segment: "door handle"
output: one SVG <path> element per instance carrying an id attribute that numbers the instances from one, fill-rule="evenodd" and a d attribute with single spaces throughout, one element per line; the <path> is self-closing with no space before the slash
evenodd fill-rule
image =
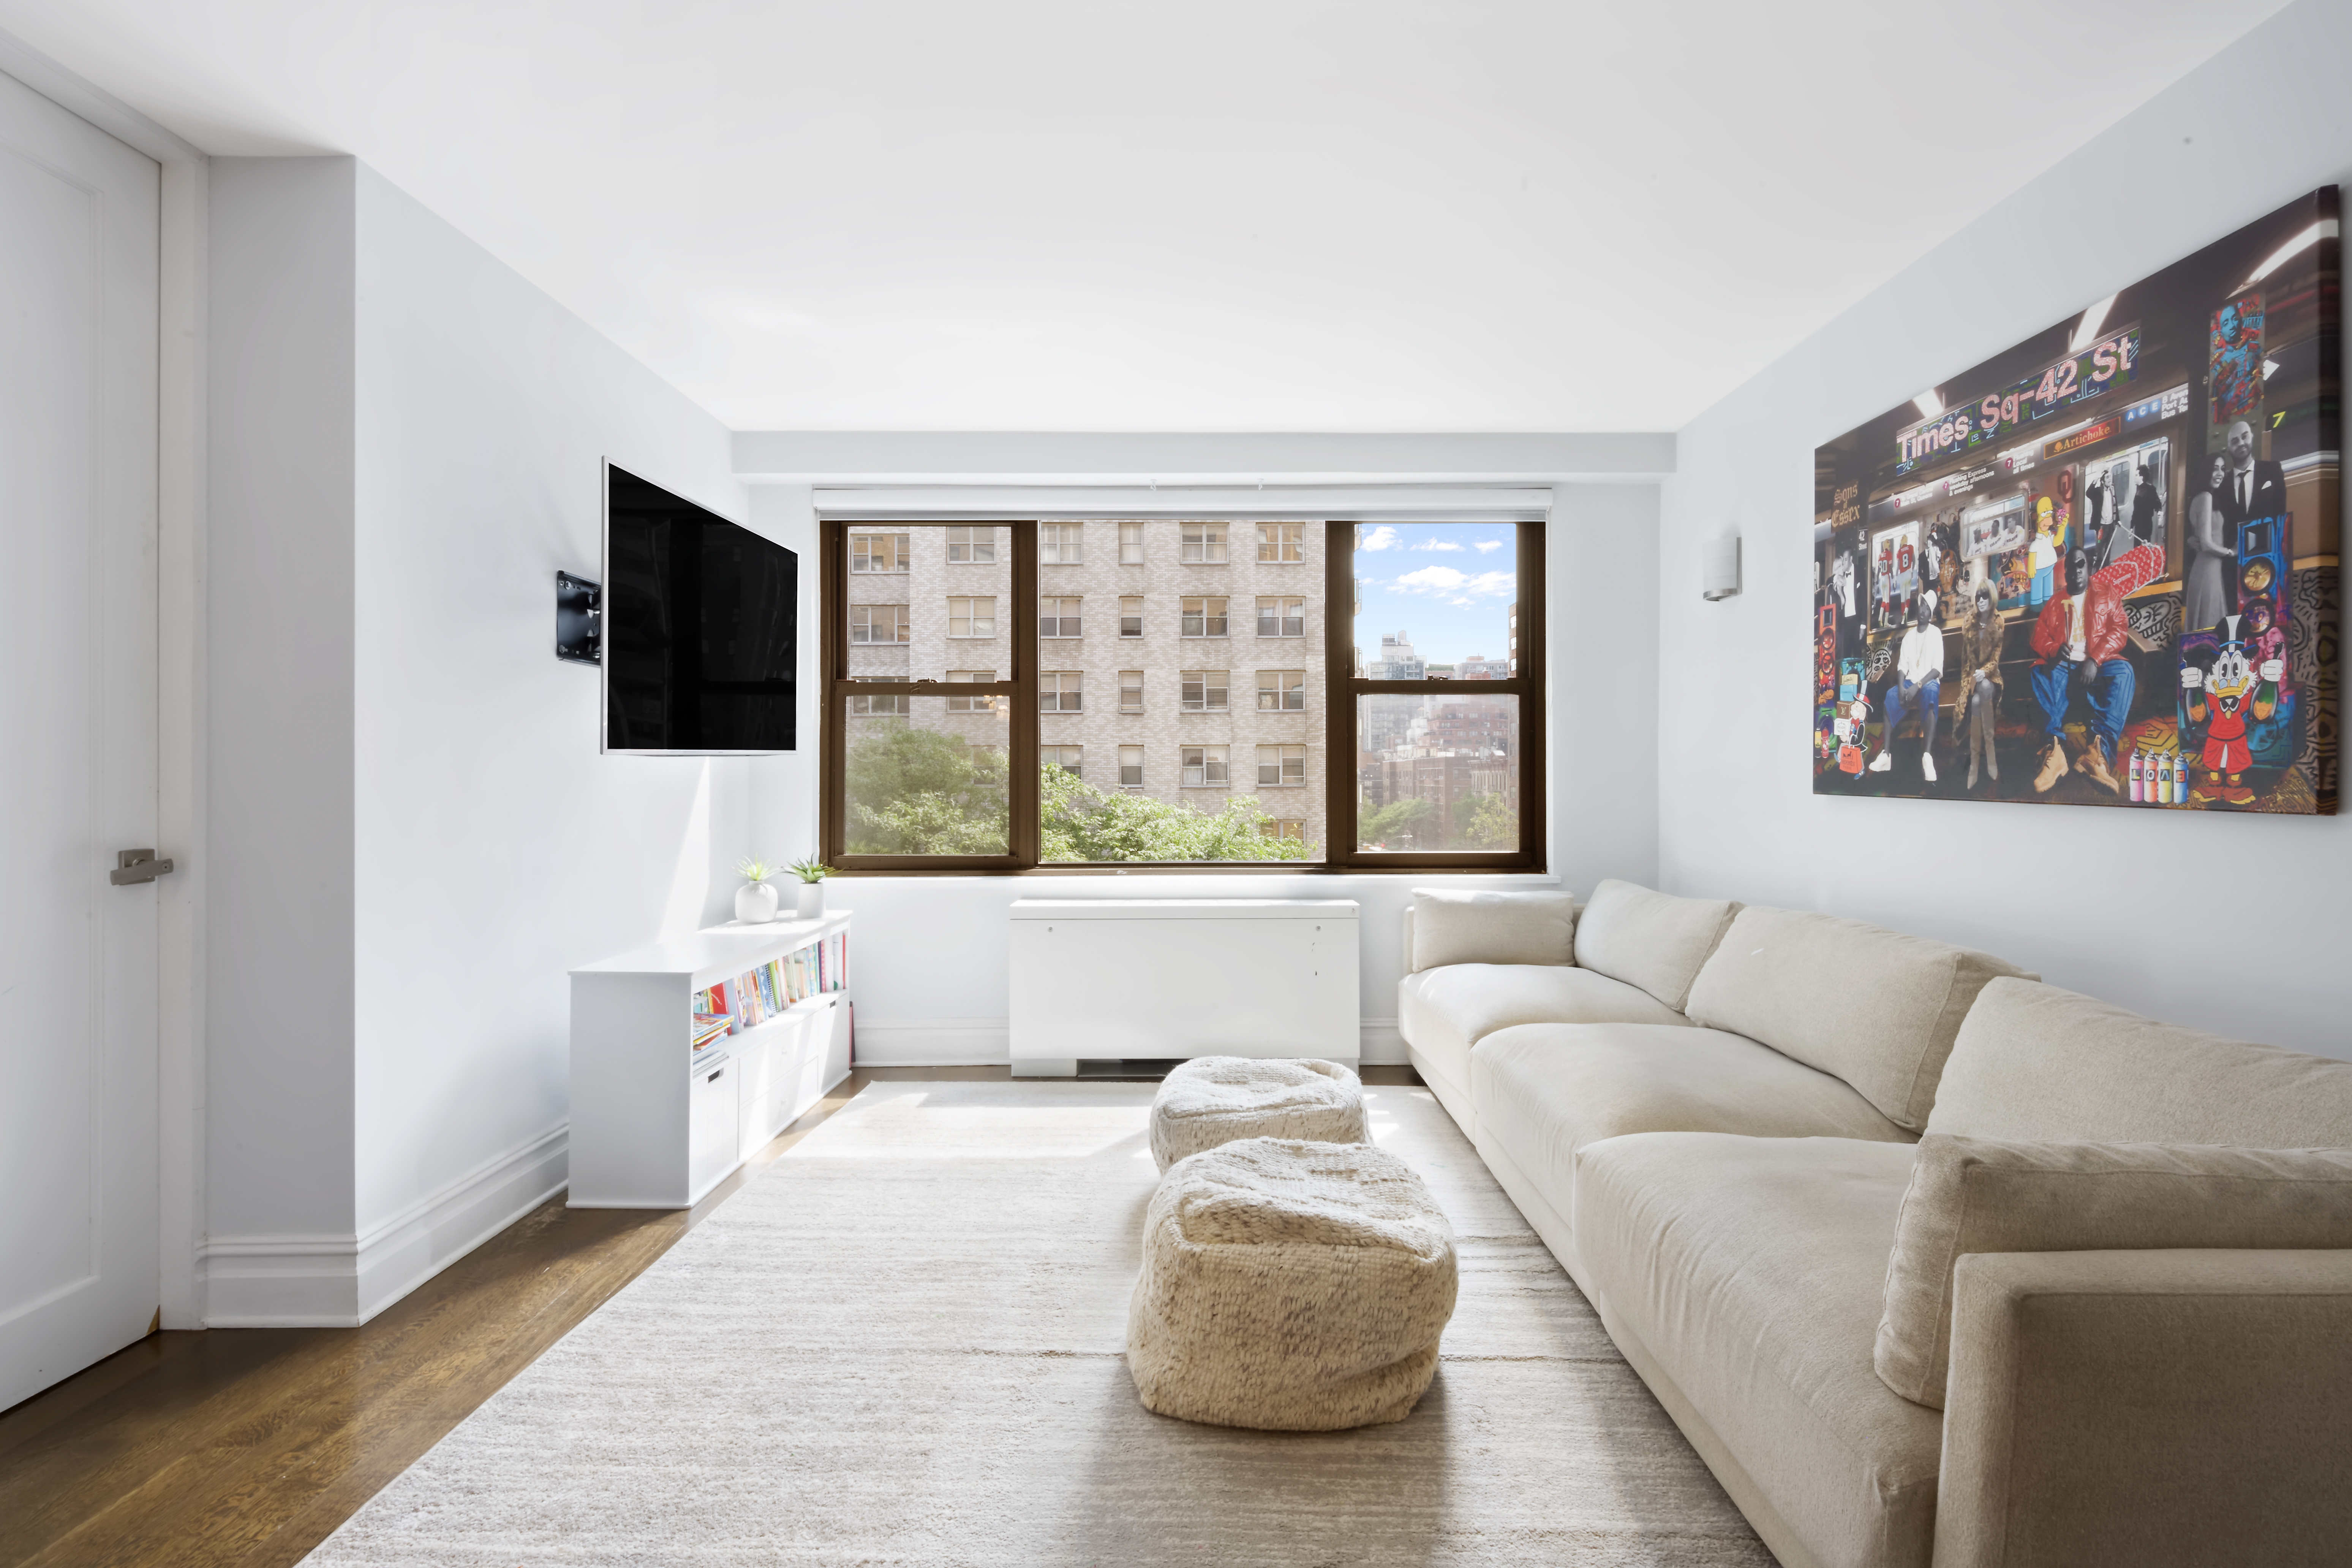
<path id="1" fill-rule="evenodd" d="M 158 859 L 152 847 L 118 851 L 118 867 L 110 872 L 110 882 L 119 886 L 150 883 L 174 869 L 174 862 L 169 858 Z"/>

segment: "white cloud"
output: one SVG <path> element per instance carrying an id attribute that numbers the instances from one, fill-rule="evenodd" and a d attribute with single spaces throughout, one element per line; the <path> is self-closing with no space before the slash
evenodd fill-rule
<path id="1" fill-rule="evenodd" d="M 1442 597 L 1453 605 L 1468 606 L 1480 597 L 1511 598 L 1516 595 L 1516 573 L 1491 571 L 1471 574 L 1448 566 L 1433 565 L 1398 576 L 1391 584 L 1398 591 Z"/>
<path id="2" fill-rule="evenodd" d="M 1410 546 L 1414 551 L 1458 552 L 1464 548 L 1461 543 L 1452 541 L 1432 538 Z"/>
<path id="3" fill-rule="evenodd" d="M 1358 543 L 1358 549 L 1364 552 L 1380 551 L 1398 547 L 1401 538 L 1394 528 L 1381 524 L 1360 537 Z"/>
<path id="4" fill-rule="evenodd" d="M 1492 552 L 1504 547 L 1504 542 L 1497 540 L 1475 542 L 1473 547 L 1481 553 Z"/>

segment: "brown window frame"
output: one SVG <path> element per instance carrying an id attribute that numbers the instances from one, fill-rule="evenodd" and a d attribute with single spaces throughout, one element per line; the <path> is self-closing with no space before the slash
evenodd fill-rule
<path id="1" fill-rule="evenodd" d="M 1518 675 L 1475 683 L 1481 693 L 1518 697 L 1520 841 L 1516 850 L 1367 852 L 1355 847 L 1358 784 L 1356 763 L 1358 696 L 1443 694 L 1465 683 L 1444 679 L 1401 681 L 1360 679 L 1354 665 L 1355 521 L 1325 521 L 1326 601 L 1323 616 L 1327 691 L 1322 730 L 1326 759 L 1325 859 L 1318 863 L 1290 861 L 1041 863 L 1040 791 L 1013 787 L 1012 780 L 1036 779 L 1040 771 L 1038 521 L 999 520 L 1011 552 L 1011 582 L 1000 604 L 999 635 L 1007 637 L 1008 679 L 953 684 L 958 696 L 999 695 L 1010 700 L 1008 747 L 1008 853 L 1001 856 L 868 856 L 845 853 L 845 729 L 838 715 L 850 695 L 947 697 L 945 681 L 851 679 L 848 671 L 848 535 L 948 526 L 932 522 L 827 520 L 820 524 L 819 731 L 821 840 L 824 860 L 837 871 L 854 875 L 1087 875 L 1151 869 L 1204 874 L 1295 875 L 1425 874 L 1438 870 L 1539 873 L 1545 870 L 1546 764 L 1544 692 L 1545 527 L 1540 521 L 1502 525 L 1517 527 Z"/>

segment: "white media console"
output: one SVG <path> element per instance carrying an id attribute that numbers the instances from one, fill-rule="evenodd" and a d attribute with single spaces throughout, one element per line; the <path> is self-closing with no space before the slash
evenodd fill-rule
<path id="1" fill-rule="evenodd" d="M 1359 904 L 1348 900 L 1020 900 L 1011 907 L 1010 1054 L 1014 1077 L 1072 1076 L 1081 1059 L 1168 1059 L 1209 1055 L 1321 1058 L 1353 1064 L 1360 1057 Z"/>
<path id="2" fill-rule="evenodd" d="M 672 1209 L 690 1206 L 848 1074 L 850 1061 L 849 994 L 845 966 L 826 978 L 843 983 L 780 1009 L 764 1022 L 693 1050 L 694 996 L 719 983 L 732 988 L 744 973 L 847 934 L 847 912 L 811 920 L 709 928 L 572 971 L 570 1206 Z"/>

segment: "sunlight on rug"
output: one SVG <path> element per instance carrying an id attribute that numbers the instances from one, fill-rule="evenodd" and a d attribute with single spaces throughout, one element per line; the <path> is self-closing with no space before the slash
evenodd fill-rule
<path id="1" fill-rule="evenodd" d="M 1420 1171 L 1456 1228 L 1463 1286 L 1434 1385 L 1406 1421 L 1350 1433 L 1276 1436 L 1197 1426 L 1143 1411 L 1120 1358 L 1143 1214 L 1157 1174 L 1146 1142 L 1150 1083 L 903 1083 L 872 1084 L 479 1409 L 306 1559 L 315 1566 L 749 1563 L 1078 1564 L 1740 1564 L 1769 1568 L 1770 1558 L 1612 1346 L 1591 1310 L 1424 1089 L 1367 1088 L 1374 1138 Z"/>

